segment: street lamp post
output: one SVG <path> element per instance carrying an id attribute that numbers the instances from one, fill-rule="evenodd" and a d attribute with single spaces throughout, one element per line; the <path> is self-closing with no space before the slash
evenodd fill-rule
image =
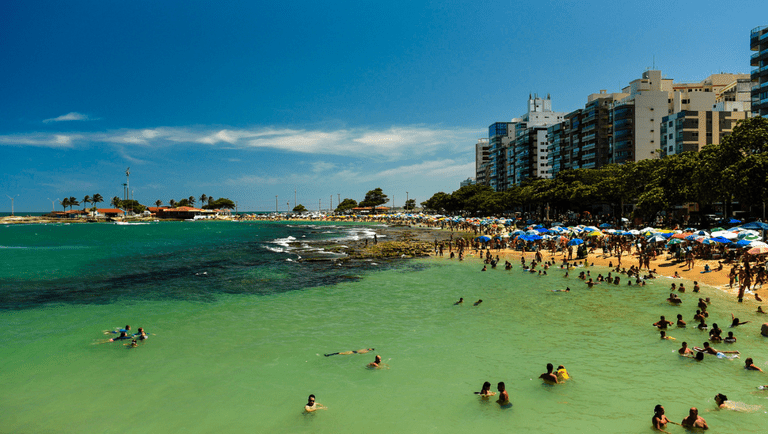
<path id="1" fill-rule="evenodd" d="M 13 197 L 6 195 L 11 201 L 12 203 L 12 216 L 14 216 L 14 201 L 17 196 L 18 198 L 18 193 L 17 195 Z"/>
<path id="2" fill-rule="evenodd" d="M 410 192 L 406 191 L 406 195 L 407 197 L 405 205 L 406 203 L 406 207 L 407 207 L 409 199 L 409 193 Z M 407 212 L 407 209 L 406 210 Z"/>

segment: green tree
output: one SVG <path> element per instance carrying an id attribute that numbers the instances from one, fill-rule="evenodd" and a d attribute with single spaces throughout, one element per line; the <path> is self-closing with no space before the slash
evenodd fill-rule
<path id="1" fill-rule="evenodd" d="M 80 202 L 73 196 L 69 198 L 69 203 L 70 209 L 75 208 L 73 207 L 79 206 Z"/>
<path id="2" fill-rule="evenodd" d="M 431 197 L 425 201 L 421 203 L 422 207 L 426 210 L 442 214 L 447 214 L 451 212 L 455 209 L 452 196 L 444 192 L 438 192 Z"/>
<path id="3" fill-rule="evenodd" d="M 364 200 L 359 203 L 360 206 L 365 207 L 373 207 L 374 211 L 377 206 L 385 204 L 389 201 L 388 197 L 383 192 L 381 188 L 377 188 L 366 193 Z"/>
<path id="4" fill-rule="evenodd" d="M 93 209 L 95 210 L 97 207 L 98 203 L 102 203 L 104 200 L 102 195 L 97 193 L 91 198 L 91 201 L 94 205 Z"/>
<path id="5" fill-rule="evenodd" d="M 236 205 L 233 201 L 227 198 L 220 198 L 214 201 L 210 196 L 209 199 L 208 204 L 201 207 L 204 209 L 235 209 Z"/>
<path id="6" fill-rule="evenodd" d="M 174 199 L 170 199 L 169 201 L 169 205 L 172 209 L 173 208 L 177 207 L 177 204 L 175 200 Z"/>
<path id="7" fill-rule="evenodd" d="M 126 200 L 121 202 L 122 208 L 124 209 L 128 209 L 134 212 L 135 213 L 142 213 L 146 210 L 146 206 L 145 206 L 141 204 L 137 201 L 132 199 L 128 200 Z"/>
<path id="8" fill-rule="evenodd" d="M 301 204 L 299 204 L 293 208 L 292 211 L 294 213 L 299 214 L 303 214 L 307 212 L 307 209 Z"/>
<path id="9" fill-rule="evenodd" d="M 177 207 L 187 207 L 191 206 L 188 198 L 184 198 L 179 201 L 176 204 Z"/>
<path id="10" fill-rule="evenodd" d="M 67 208 L 68 207 L 70 206 L 70 202 L 69 198 L 64 198 L 64 199 L 59 201 L 65 212 Z"/>
<path id="11" fill-rule="evenodd" d="M 404 207 L 404 209 L 410 211 L 412 211 L 415 207 L 415 200 L 413 199 L 409 199 L 405 202 Z"/>
<path id="12" fill-rule="evenodd" d="M 110 204 L 115 208 L 121 209 L 122 208 L 121 205 L 122 201 L 121 200 L 118 196 L 116 196 L 112 198 Z"/>
<path id="13" fill-rule="evenodd" d="M 195 204 L 196 200 L 194 196 L 190 196 L 188 199 L 189 206 L 193 206 Z"/>
<path id="14" fill-rule="evenodd" d="M 206 204 L 208 200 L 208 196 L 206 194 L 202 194 L 199 199 L 201 206 Z"/>
<path id="15" fill-rule="evenodd" d="M 358 202 L 353 199 L 347 198 L 345 198 L 342 202 L 338 204 L 336 210 L 335 208 L 335 212 L 340 213 L 344 213 L 350 211 L 354 208 L 358 206 Z"/>
<path id="16" fill-rule="evenodd" d="M 163 203 L 163 201 L 158 199 L 155 203 L 156 207 L 161 207 Z"/>
<path id="17" fill-rule="evenodd" d="M 82 200 L 82 202 L 81 202 L 84 206 L 83 211 L 85 211 L 87 206 L 87 204 L 91 202 L 91 197 L 88 195 L 86 195 Z"/>

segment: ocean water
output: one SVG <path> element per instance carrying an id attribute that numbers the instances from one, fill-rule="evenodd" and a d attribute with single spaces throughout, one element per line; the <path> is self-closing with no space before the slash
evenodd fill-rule
<path id="1" fill-rule="evenodd" d="M 704 287 L 701 294 L 712 298 L 710 325 L 715 321 L 727 332 L 731 313 L 752 323 L 733 329 L 739 342 L 713 346 L 742 351 L 741 359 L 729 360 L 708 356 L 702 363 L 676 355 L 681 341 L 701 347 L 707 334 L 692 327 L 697 295 L 686 291 L 681 307 L 665 302 L 672 279 L 656 279 L 645 287 L 602 285 L 589 289 L 581 281 L 554 267 L 547 276 L 530 275 L 518 267 L 480 272 L 481 264 L 472 257 L 462 262 L 441 258 L 389 262 L 370 261 L 341 265 L 297 259 L 335 256 L 319 249 L 316 240 L 344 241 L 373 235 L 368 225 L 202 222 L 167 222 L 131 226 L 99 224 L 0 226 L 0 433 L 333 432 L 397 433 L 507 431 L 546 433 L 581 432 L 649 432 L 653 406 L 663 404 L 670 419 L 679 422 L 694 405 L 716 432 L 765 432 L 768 391 L 757 390 L 757 385 L 768 384 L 766 374 L 743 370 L 743 359 L 751 356 L 762 369 L 768 369 L 768 342 L 758 332 L 765 319 L 755 314 L 754 300 L 736 306 L 718 289 Z M 152 337 L 133 350 L 118 343 L 98 343 L 107 338 L 102 331 L 126 325 L 145 328 Z M 484 381 L 505 382 L 513 405 L 507 409 L 474 396 Z M 677 341 L 662 341 L 652 324 L 661 314 L 672 320 L 681 312 L 690 327 L 667 331 Z M 548 362 L 565 365 L 573 378 L 564 384 L 551 386 L 537 380 Z M 722 393 L 751 411 L 715 411 L 714 394 Z M 301 411 L 310 392 L 329 409 L 306 415 Z M 373 347 L 374 353 L 324 357 L 327 353 Z M 379 353 L 390 369 L 369 370 L 364 368 Z M 593 277 L 608 270 L 589 267 Z M 551 292 L 569 285 L 571 293 Z M 678 426 L 668 426 L 669 432 L 685 432 Z M 462 306 L 452 305 L 460 296 L 466 300 Z"/>

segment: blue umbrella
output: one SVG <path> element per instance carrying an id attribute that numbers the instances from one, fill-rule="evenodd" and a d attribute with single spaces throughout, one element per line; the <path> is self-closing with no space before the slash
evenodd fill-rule
<path id="1" fill-rule="evenodd" d="M 524 235 L 520 237 L 521 240 L 526 241 L 535 241 L 540 240 L 543 238 L 541 236 L 537 235 Z"/>
<path id="2" fill-rule="evenodd" d="M 486 242 L 490 241 L 492 239 L 488 236 L 483 235 L 476 238 L 477 241 Z"/>
<path id="3" fill-rule="evenodd" d="M 743 223 L 740 220 L 732 218 L 733 219 L 730 219 L 728 223 L 731 224 L 738 224 Z"/>
<path id="4" fill-rule="evenodd" d="M 601 228 L 608 228 L 612 227 L 612 225 L 608 223 L 604 223 L 598 226 Z"/>
<path id="5" fill-rule="evenodd" d="M 734 244 L 739 247 L 745 247 L 752 243 L 751 242 L 751 241 L 744 239 L 742 239 L 736 242 L 732 244 Z"/>
<path id="6" fill-rule="evenodd" d="M 741 226 L 743 227 L 741 228 L 747 229 L 768 230 L 768 224 L 761 222 L 751 222 Z"/>
<path id="7" fill-rule="evenodd" d="M 568 245 L 570 246 L 582 244 L 585 242 L 583 240 L 578 238 L 574 238 L 568 242 Z"/>
<path id="8" fill-rule="evenodd" d="M 541 228 L 536 228 L 535 230 L 540 233 L 545 233 L 549 231 L 549 230 L 543 227 L 539 227 Z"/>

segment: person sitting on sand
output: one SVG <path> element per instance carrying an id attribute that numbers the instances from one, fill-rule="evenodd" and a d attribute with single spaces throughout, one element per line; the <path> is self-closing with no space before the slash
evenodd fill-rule
<path id="1" fill-rule="evenodd" d="M 673 324 L 672 322 L 665 319 L 665 316 L 660 316 L 660 320 L 655 323 L 652 325 L 660 329 L 665 329 L 669 326 Z"/>
<path id="2" fill-rule="evenodd" d="M 325 354 L 326 358 L 327 357 L 334 355 L 345 355 L 360 354 L 364 354 L 374 350 L 374 348 L 370 348 L 366 349 L 362 349 L 354 351 L 348 351 L 333 353 Z"/>
<path id="3" fill-rule="evenodd" d="M 709 266 L 709 264 L 705 264 L 704 270 L 703 273 L 709 273 L 711 270 Z"/>
<path id="4" fill-rule="evenodd" d="M 476 394 L 480 395 L 480 397 L 485 398 L 496 395 L 496 393 L 491 391 L 490 389 L 491 387 L 491 383 L 486 381 L 483 385 L 480 392 L 473 392 Z"/>
<path id="5" fill-rule="evenodd" d="M 693 354 L 693 352 L 688 346 L 687 342 L 683 342 L 681 347 L 678 351 L 679 354 L 685 356 L 691 354 Z"/>
<path id="6" fill-rule="evenodd" d="M 541 374 L 539 378 L 545 381 L 546 383 L 551 384 L 557 384 L 558 380 L 556 374 L 553 373 L 554 367 L 552 363 L 548 363 L 547 366 L 547 372 L 542 374 Z"/>
<path id="7" fill-rule="evenodd" d="M 480 299 L 474 303 L 473 306 L 477 306 L 481 304 L 483 301 L 484 300 Z"/>
<path id="8" fill-rule="evenodd" d="M 698 411 L 696 407 L 692 407 L 689 411 L 689 415 L 683 419 L 680 425 L 686 428 L 699 428 L 704 430 L 708 430 L 708 426 L 706 422 L 702 417 L 698 415 Z"/>
<path id="9" fill-rule="evenodd" d="M 310 394 L 308 398 L 308 401 L 304 408 L 305 412 L 309 413 L 313 412 L 317 410 L 324 410 L 328 408 L 319 403 L 315 402 L 315 396 L 314 394 Z"/>
<path id="10" fill-rule="evenodd" d="M 745 369 L 748 370 L 752 370 L 756 371 L 763 372 L 761 368 L 755 365 L 752 358 L 747 358 L 745 361 Z"/>
<path id="11" fill-rule="evenodd" d="M 731 323 L 730 327 L 735 327 L 751 322 L 749 321 L 740 322 L 739 318 L 734 317 L 733 313 L 732 316 L 732 325 Z"/>
<path id="12" fill-rule="evenodd" d="M 463 297 L 458 300 L 460 301 L 455 302 L 454 305 L 459 305 L 463 304 Z"/>

